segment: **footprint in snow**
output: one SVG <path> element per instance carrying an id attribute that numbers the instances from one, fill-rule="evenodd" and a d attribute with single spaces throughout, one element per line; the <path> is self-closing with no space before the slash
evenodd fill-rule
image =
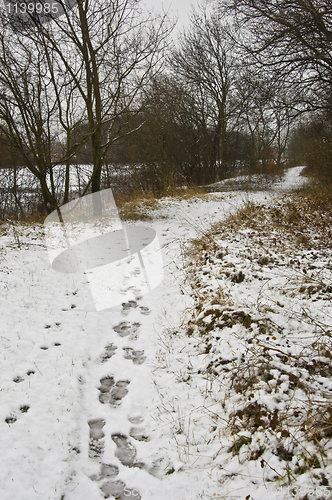
<path id="1" fill-rule="evenodd" d="M 131 444 L 129 440 L 125 435 L 121 434 L 112 434 L 112 439 L 115 443 L 117 448 L 115 454 L 115 455 L 124 466 L 131 467 L 138 467 L 142 468 L 143 464 L 135 462 L 136 458 L 137 452 L 136 448 Z"/>
<path id="2" fill-rule="evenodd" d="M 108 377 L 103 377 L 100 381 L 101 387 L 100 385 L 99 391 L 102 393 L 108 393 L 110 390 L 114 385 L 115 381 L 113 376 L 106 376 Z"/>
<path id="3" fill-rule="evenodd" d="M 116 480 L 118 481 L 108 482 L 102 485 L 100 488 L 104 495 L 104 498 L 108 498 L 111 496 L 115 497 L 117 499 L 121 498 L 121 496 L 124 492 L 125 488 L 125 483 L 120 480 Z"/>
<path id="4" fill-rule="evenodd" d="M 115 465 L 108 464 L 102 463 L 100 472 L 99 476 L 91 476 L 90 479 L 97 482 L 103 481 L 103 483 L 100 487 L 100 489 L 104 495 L 104 498 L 114 497 L 120 500 L 124 500 L 128 498 L 139 500 L 142 499 L 137 489 L 132 489 L 127 487 L 123 481 L 119 480 L 105 482 L 104 483 L 105 479 L 115 478 L 119 473 L 119 468 Z"/>
<path id="5" fill-rule="evenodd" d="M 108 360 L 114 355 L 117 348 L 114 344 L 110 344 L 106 346 L 105 347 L 104 351 L 101 355 L 99 359 L 100 364 L 101 363 L 105 363 Z"/>
<path id="6" fill-rule="evenodd" d="M 103 455 L 105 447 L 105 443 L 103 438 L 103 440 L 97 440 L 99 441 L 94 440 L 90 440 L 89 445 L 89 452 L 88 454 L 89 458 L 94 459 L 99 458 Z"/>
<path id="7" fill-rule="evenodd" d="M 136 309 L 138 306 L 138 305 L 137 301 L 131 300 L 130 301 L 123 303 L 122 304 L 122 309 L 123 307 L 122 314 L 126 315 L 129 314 L 130 310 L 132 309 Z M 139 307 L 141 314 L 147 315 L 150 314 L 150 310 L 148 307 L 144 306 L 140 306 Z"/>
<path id="8" fill-rule="evenodd" d="M 102 464 L 101 466 L 100 479 L 99 477 L 100 480 L 105 478 L 108 477 L 114 477 L 118 475 L 119 473 L 119 469 L 117 466 L 108 464 Z"/>
<path id="9" fill-rule="evenodd" d="M 11 424 L 15 423 L 18 419 L 18 418 L 13 412 L 10 416 L 5 419 L 5 421 L 7 424 Z M 29 411 L 30 407 L 29 405 L 21 405 L 19 409 L 21 413 L 26 413 Z"/>
<path id="10" fill-rule="evenodd" d="M 160 478 L 161 478 L 166 475 L 169 475 L 175 472 L 175 470 L 172 464 L 168 458 L 166 457 L 158 457 L 152 461 L 151 465 L 146 465 L 145 468 L 149 474 L 155 477 Z"/>
<path id="11" fill-rule="evenodd" d="M 121 404 L 121 400 L 127 395 L 128 391 L 127 387 L 131 381 L 126 380 L 124 381 L 119 381 L 115 383 L 113 375 L 100 379 L 101 386 L 99 388 L 100 393 L 99 400 L 102 404 L 109 404 L 113 407 L 117 407 Z"/>
<path id="12" fill-rule="evenodd" d="M 16 422 L 17 421 L 17 417 L 13 415 L 10 416 L 5 419 L 6 424 L 7 423 L 8 424 L 12 424 Z"/>
<path id="13" fill-rule="evenodd" d="M 144 464 L 146 463 L 136 461 L 137 450 L 125 435 L 121 434 L 114 434 L 111 436 L 117 447 L 115 455 L 118 458 L 122 465 L 129 467 L 137 467 L 141 469 L 146 470 L 152 476 L 160 478 L 175 471 L 169 459 L 163 456 L 152 459 L 151 464 Z"/>
<path id="14" fill-rule="evenodd" d="M 94 475 L 89 478 L 94 481 L 101 481 L 107 478 L 116 477 L 119 473 L 119 468 L 115 465 L 108 464 L 102 463 L 101 465 L 101 469 L 99 475 L 100 476 Z"/>
<path id="15" fill-rule="evenodd" d="M 131 309 L 135 309 L 138 307 L 138 303 L 137 302 L 133 300 L 130 300 L 127 302 L 122 303 L 122 314 L 126 315 L 129 314 L 129 313 Z"/>
<path id="16" fill-rule="evenodd" d="M 108 498 L 111 496 L 115 497 L 116 500 L 123 500 L 130 499 L 141 500 L 141 497 L 137 489 L 127 488 L 124 482 L 120 480 L 112 482 L 108 482 L 101 486 L 100 488 L 104 495 L 104 498 Z"/>
<path id="17" fill-rule="evenodd" d="M 134 350 L 133 348 L 127 347 L 122 349 L 125 351 L 124 358 L 127 359 L 132 360 L 134 364 L 139 365 L 143 364 L 145 362 L 146 358 L 144 355 L 144 350 Z"/>
<path id="18" fill-rule="evenodd" d="M 105 446 L 105 438 L 104 440 L 105 435 L 103 431 L 103 428 L 105 424 L 105 420 L 100 419 L 89 420 L 88 424 L 90 428 L 89 454 L 89 458 L 98 458 L 103 454 Z"/>
<path id="19" fill-rule="evenodd" d="M 144 422 L 144 418 L 140 415 L 132 415 L 128 417 L 128 421 L 134 426 L 130 429 L 130 437 L 131 437 L 138 441 L 149 441 L 150 437 L 149 438 L 148 434 L 143 427 L 138 427 Z"/>
<path id="20" fill-rule="evenodd" d="M 149 437 L 148 435 L 143 428 L 139 427 L 132 427 L 129 434 L 130 436 L 131 437 L 138 441 L 145 441 L 145 442 L 149 441 Z"/>
<path id="21" fill-rule="evenodd" d="M 118 325 L 112 328 L 120 337 L 125 337 L 130 336 L 131 339 L 136 340 L 138 337 L 138 332 L 141 325 L 140 323 L 136 322 L 137 323 L 132 323 L 125 321 L 123 321 Z"/>
<path id="22" fill-rule="evenodd" d="M 140 306 L 140 310 L 141 314 L 145 315 L 149 315 L 151 311 L 150 310 L 148 307 L 144 306 Z"/>

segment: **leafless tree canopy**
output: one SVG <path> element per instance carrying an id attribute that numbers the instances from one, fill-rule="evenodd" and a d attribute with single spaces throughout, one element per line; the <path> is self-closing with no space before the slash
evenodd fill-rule
<path id="1" fill-rule="evenodd" d="M 311 99 L 307 101 L 311 103 L 315 98 L 315 106 L 320 107 L 324 104 L 322 98 L 328 106 L 332 80 L 332 2 L 317 0 L 274 1 L 262 0 L 228 0 L 219 3 L 221 10 L 225 13 L 232 13 L 242 36 L 242 42 L 247 47 L 258 62 L 265 67 L 273 67 L 283 74 L 284 79 L 289 82 L 300 81 L 310 89 Z"/>
<path id="2" fill-rule="evenodd" d="M 13 33 L 5 15 L 1 18 L 0 53 L 0 124 L 2 131 L 20 151 L 23 162 L 39 180 L 46 205 L 50 211 L 58 206 L 59 200 L 54 184 L 53 171 L 57 164 L 66 164 L 67 170 L 72 159 L 85 144 L 89 143 L 92 153 L 93 171 L 85 189 L 100 190 L 101 169 L 110 145 L 123 133 L 124 121 L 117 119 L 126 115 L 129 119 L 139 111 L 140 98 L 143 88 L 162 67 L 163 55 L 171 28 L 166 16 L 153 17 L 140 11 L 138 2 L 131 0 L 85 0 L 70 10 L 63 5 L 64 14 L 50 21 L 42 23 L 38 18 L 32 18 Z M 86 125 L 78 142 L 74 141 L 73 131 L 82 123 Z M 68 199 L 69 179 L 67 171 L 64 200 Z M 55 141 L 63 145 L 63 151 L 54 152 Z M 126 127 L 127 134 L 132 131 Z"/>
<path id="3" fill-rule="evenodd" d="M 324 147 L 303 154 L 301 159 L 309 164 L 319 163 L 319 151 L 325 150 L 321 161 L 330 166 L 328 143 L 332 142 L 332 3 L 312 0 L 281 1 L 255 0 L 208 0 L 192 11 L 190 24 L 177 40 L 169 40 L 173 26 L 166 15 L 155 15 L 143 9 L 144 4 L 134 0 L 83 0 L 76 3 L 72 0 L 59 0 L 61 15 L 38 16 L 27 13 L 10 17 L 2 9 L 0 19 L 0 142 L 3 146 L 2 165 L 14 168 L 26 167 L 32 177 L 39 204 L 49 212 L 68 202 L 74 190 L 80 194 L 99 191 L 105 184 L 109 186 L 121 168 L 127 187 L 162 192 L 179 184 L 204 184 L 238 173 L 274 171 L 289 163 L 290 156 L 299 149 L 293 141 L 315 148 L 318 136 L 307 142 L 298 133 L 324 133 Z M 14 175 L 7 175 L 7 183 L 2 190 L 12 192 L 17 214 L 25 211 L 17 170 Z M 73 167 L 77 174 L 77 186 L 73 186 L 71 174 Z M 303 120 L 296 130 L 299 117 Z"/>

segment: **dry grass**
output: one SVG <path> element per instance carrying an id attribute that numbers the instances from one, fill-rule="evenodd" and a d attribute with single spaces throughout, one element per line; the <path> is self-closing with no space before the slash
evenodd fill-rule
<path id="1" fill-rule="evenodd" d="M 291 243 L 307 249 L 313 249 L 330 247 L 332 240 L 332 189 L 317 183 L 296 192 L 291 196 L 286 195 L 278 202 L 272 206 L 259 205 L 249 202 L 225 221 L 215 224 L 210 230 L 200 234 L 198 238 L 193 240 L 190 250 L 192 256 L 200 263 L 205 257 L 205 251 L 218 252 L 219 246 L 218 239 L 242 229 L 251 229 L 262 237 L 272 233 L 272 242 L 278 245 L 280 250 Z"/>
<path id="2" fill-rule="evenodd" d="M 119 193 L 115 196 L 115 200 L 120 216 L 122 220 L 130 220 L 134 221 L 141 220 L 150 220 L 154 211 L 158 209 L 158 201 L 164 197 L 178 199 L 189 199 L 206 196 L 206 193 L 203 188 L 192 186 L 187 186 L 182 188 L 170 188 L 158 196 L 151 191 L 147 191 L 143 192 L 139 190 L 129 193 Z M 6 220 L 0 220 L 0 232 L 6 232 L 6 227 L 10 224 L 20 224 L 26 226 L 43 224 L 47 216 L 47 212 L 37 212 L 26 214 L 24 219 L 16 220 L 14 217 Z"/>
<path id="3" fill-rule="evenodd" d="M 332 233 L 332 190 L 317 183 L 304 189 L 277 199 L 272 206 L 257 206 L 250 203 L 226 220 L 200 235 L 188 249 L 188 279 L 196 303 L 186 330 L 187 335 L 199 339 L 200 351 L 210 356 L 208 364 L 201 369 L 202 375 L 211 377 L 223 390 L 214 397 L 220 404 L 220 413 L 228 423 L 220 428 L 220 432 L 232 443 L 228 449 L 229 454 L 241 462 L 258 460 L 262 469 L 271 471 L 268 456 L 278 457 L 278 472 L 273 479 L 281 485 L 297 484 L 303 474 L 309 474 L 314 484 L 330 486 L 322 470 L 331 465 L 332 409 L 332 394 L 330 390 L 332 378 L 332 336 L 331 318 L 327 315 L 322 321 L 305 311 L 310 301 L 328 304 L 332 296 L 332 285 L 329 280 Z M 255 306 L 245 307 L 237 302 L 238 287 L 259 283 L 260 279 L 263 286 Z M 259 306 L 264 295 L 265 277 L 271 273 L 277 276 L 287 276 L 287 285 L 282 289 L 269 284 L 272 295 L 264 306 Z M 238 339 L 233 358 L 226 358 L 218 343 L 233 330 Z M 295 322 L 312 333 L 300 342 L 294 330 Z M 303 310 L 293 310 L 293 301 L 303 300 Z M 279 313 L 283 329 L 274 323 Z M 220 282 L 220 288 L 210 286 L 211 280 Z M 257 447 L 257 436 L 261 436 L 261 447 Z M 327 265 L 314 266 L 316 260 Z M 254 447 L 250 436 L 256 436 Z M 227 295 L 230 289 L 234 290 L 233 295 Z"/>
<path id="4" fill-rule="evenodd" d="M 166 190 L 166 192 L 158 196 L 151 192 L 143 192 L 139 191 L 129 194 L 118 194 L 115 199 L 121 219 L 126 220 L 150 220 L 154 211 L 158 209 L 158 201 L 164 197 L 178 199 L 189 199 L 206 196 L 206 192 L 202 188 L 196 187 L 187 187 L 183 188 L 174 188 Z"/>
<path id="5" fill-rule="evenodd" d="M 130 194 L 119 194 L 115 197 L 115 201 L 119 212 L 120 218 L 123 220 L 150 220 L 151 218 L 150 212 L 158 208 L 158 203 L 156 198 L 152 192 L 148 192 L 144 193 L 138 191 Z"/>

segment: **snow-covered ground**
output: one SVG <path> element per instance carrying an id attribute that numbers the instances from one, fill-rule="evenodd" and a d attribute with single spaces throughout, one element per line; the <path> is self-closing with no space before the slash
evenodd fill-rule
<path id="1" fill-rule="evenodd" d="M 180 500 L 223 498 L 271 499 L 292 498 L 292 493 L 277 488 L 267 472 L 265 479 L 259 461 L 250 461 L 248 468 L 237 455 L 231 461 L 225 450 L 231 446 L 221 431 L 221 422 L 229 406 L 243 408 L 236 394 L 225 404 L 222 383 L 204 371 L 220 352 L 212 351 L 196 335 L 199 323 L 194 325 L 194 336 L 184 335 L 195 304 L 183 250 L 190 239 L 204 235 L 211 226 L 250 201 L 268 204 L 280 193 L 302 185 L 301 166 L 290 170 L 272 189 L 259 191 L 214 193 L 192 200 L 162 199 L 152 213 L 149 225 L 157 231 L 163 254 L 165 277 L 160 286 L 143 296 L 137 288 L 133 289 L 133 299 L 103 311 L 96 311 L 84 275 L 57 274 L 50 266 L 42 226 L 3 226 L 0 241 L 1 330 L 0 441 L 1 456 L 0 479 L 0 500 L 98 500 L 102 498 Z M 250 281 L 239 280 L 238 297 L 230 289 L 230 300 L 241 302 L 241 308 L 251 307 L 258 288 L 256 281 L 252 291 Z M 234 341 L 240 330 L 228 332 L 229 337 L 222 349 L 225 359 L 235 358 L 245 350 L 242 340 Z M 205 267 L 201 272 L 202 293 L 215 293 L 220 283 Z M 279 288 L 289 286 L 292 277 L 275 276 L 271 270 L 268 280 L 278 280 L 267 300 L 281 301 Z M 248 248 L 248 235 L 242 235 L 231 244 L 239 250 Z M 228 264 L 236 265 L 237 256 L 233 253 Z M 200 318 L 207 322 L 209 314 L 204 309 Z"/>

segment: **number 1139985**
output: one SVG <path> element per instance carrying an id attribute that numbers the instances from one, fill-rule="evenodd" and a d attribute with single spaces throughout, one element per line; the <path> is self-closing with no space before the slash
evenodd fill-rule
<path id="1" fill-rule="evenodd" d="M 53 14 L 58 14 L 59 10 L 57 3 L 50 3 L 44 2 L 46 3 L 36 2 L 8 2 L 6 7 L 8 14 L 44 14 L 48 15 Z"/>

